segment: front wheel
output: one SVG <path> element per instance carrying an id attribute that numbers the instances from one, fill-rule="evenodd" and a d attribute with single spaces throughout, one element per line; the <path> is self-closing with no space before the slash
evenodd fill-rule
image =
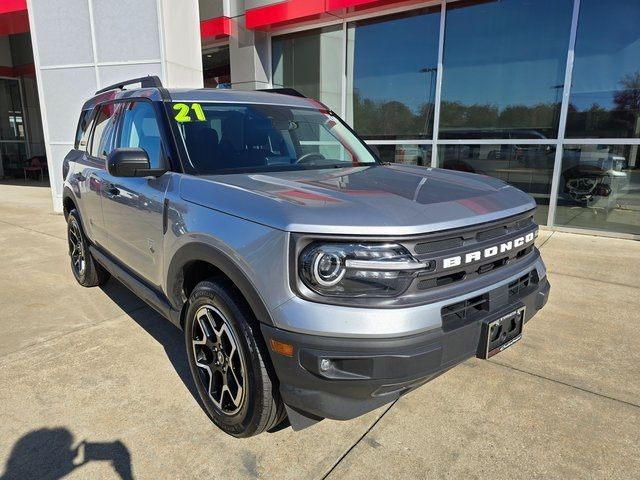
<path id="1" fill-rule="evenodd" d="M 185 340 L 190 369 L 201 399 L 212 421 L 225 432 L 236 437 L 250 437 L 272 428 L 284 418 L 284 408 L 276 386 L 269 375 L 265 351 L 255 317 L 240 295 L 227 282 L 211 279 L 197 284 L 190 297 L 185 326 Z"/>

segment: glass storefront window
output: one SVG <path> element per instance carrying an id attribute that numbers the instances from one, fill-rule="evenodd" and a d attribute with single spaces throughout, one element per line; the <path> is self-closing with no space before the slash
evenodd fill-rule
<path id="1" fill-rule="evenodd" d="M 318 99 L 336 112 L 341 112 L 342 98 L 342 71 L 343 31 L 341 26 L 336 26 L 299 33 L 275 37 L 272 41 L 272 83 L 275 88 L 282 87 L 294 88 L 310 98 Z"/>
<path id="2" fill-rule="evenodd" d="M 231 88 L 230 55 L 228 46 L 221 46 L 204 51 L 202 55 L 204 86 L 206 88 Z"/>
<path id="3" fill-rule="evenodd" d="M 371 149 L 376 153 L 383 162 L 431 167 L 432 145 L 424 144 L 400 144 L 392 145 L 386 144 L 382 145 L 378 144 L 376 145 L 370 145 Z"/>
<path id="4" fill-rule="evenodd" d="M 639 145 L 566 145 L 563 150 L 562 170 L 559 185 L 557 206 L 554 223 L 560 226 L 595 229 L 623 233 L 640 234 L 640 168 Z"/>
<path id="5" fill-rule="evenodd" d="M 556 138 L 558 127 L 573 4 L 572 0 L 495 0 L 491 1 L 461 1 L 447 5 L 444 51 L 444 64 L 439 138 L 469 138 L 474 130 L 499 130 L 504 138 L 528 138 L 532 135 L 542 138 Z"/>
<path id="6" fill-rule="evenodd" d="M 0 178 L 7 176 L 21 176 L 23 173 L 22 169 L 26 164 L 25 124 L 23 116 L 23 108 L 21 98 L 19 82 L 17 79 L 4 79 L 0 78 Z"/>
<path id="7" fill-rule="evenodd" d="M 573 138 L 640 138 L 640 30 L 637 23 L 640 18 L 640 3 L 636 0 L 617 0 L 613 2 L 606 2 L 599 0 L 582 0 L 580 6 L 570 101 L 567 120 L 566 137 Z"/>
<path id="8" fill-rule="evenodd" d="M 555 153 L 555 145 L 527 145 L 499 144 L 465 145 L 456 144 L 438 146 L 438 159 L 440 167 L 455 170 L 492 176 L 503 180 L 533 196 L 539 204 L 535 219 L 538 224 L 546 224 L 550 197 Z"/>
<path id="9" fill-rule="evenodd" d="M 437 69 L 440 14 L 438 9 L 419 10 L 407 14 L 349 23 L 347 37 L 347 121 L 366 139 L 415 139 L 432 138 Z"/>

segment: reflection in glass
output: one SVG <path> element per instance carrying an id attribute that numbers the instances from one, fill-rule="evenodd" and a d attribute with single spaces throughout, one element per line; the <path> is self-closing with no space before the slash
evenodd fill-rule
<path id="1" fill-rule="evenodd" d="M 397 145 L 370 145 L 371 149 L 375 152 L 382 161 L 388 163 L 398 163 L 408 165 L 427 166 L 431 166 L 431 160 L 432 146 L 423 144 L 399 144 Z"/>
<path id="2" fill-rule="evenodd" d="M 205 88 L 231 88 L 230 56 L 229 51 L 229 46 L 225 45 L 207 50 L 202 54 L 204 85 Z"/>
<path id="3" fill-rule="evenodd" d="M 373 139 L 432 138 L 440 17 L 439 8 L 418 10 L 411 13 L 378 19 L 350 23 L 348 28 L 347 65 L 347 120 L 363 138 Z"/>
<path id="4" fill-rule="evenodd" d="M 27 165 L 26 155 L 25 134 L 25 129 L 19 83 L 16 79 L 4 79 L 0 78 L 0 178 L 7 176 L 14 176 L 18 175 L 22 176 L 23 172 L 22 168 Z"/>
<path id="5" fill-rule="evenodd" d="M 272 63 L 273 84 L 275 88 L 283 87 L 294 88 L 310 98 L 318 99 L 336 112 L 341 112 L 341 102 L 342 68 L 341 53 L 343 49 L 343 33 L 341 25 L 276 37 L 272 41 Z"/>
<path id="6" fill-rule="evenodd" d="M 571 94 L 567 122 L 566 136 L 573 138 L 599 137 L 604 138 L 640 138 L 640 30 L 638 26 L 640 15 L 640 3 L 636 0 L 617 0 L 613 2 L 606 2 L 599 0 L 581 0 L 576 42 Z"/>
<path id="7" fill-rule="evenodd" d="M 562 171 L 559 186 L 557 209 L 554 224 L 563 226 L 596 229 L 625 233 L 640 234 L 640 162 L 638 145 L 566 145 L 563 150 Z"/>
<path id="8" fill-rule="evenodd" d="M 488 130 L 501 130 L 502 138 L 531 138 L 532 131 L 539 138 L 556 138 L 558 127 L 573 4 L 572 0 L 504 0 L 477 2 L 460 1 L 447 5 L 440 129 L 439 138 L 471 138 L 474 130 L 483 130 L 482 135 L 487 139 Z"/>
<path id="9" fill-rule="evenodd" d="M 492 176 L 503 180 L 533 196 L 539 204 L 535 219 L 538 224 L 546 224 L 551 187 L 555 150 L 555 146 L 549 145 L 501 145 L 497 144 L 487 145 L 457 145 L 439 145 L 438 156 L 440 167 L 455 170 Z"/>

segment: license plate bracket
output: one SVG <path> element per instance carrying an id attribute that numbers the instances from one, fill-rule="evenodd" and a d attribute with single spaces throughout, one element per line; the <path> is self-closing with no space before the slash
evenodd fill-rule
<path id="1" fill-rule="evenodd" d="M 522 336 L 523 326 L 525 317 L 526 307 L 522 306 L 511 312 L 497 318 L 484 320 L 481 325 L 480 343 L 478 349 L 477 356 L 483 359 L 487 359 L 507 349 L 520 340 Z"/>

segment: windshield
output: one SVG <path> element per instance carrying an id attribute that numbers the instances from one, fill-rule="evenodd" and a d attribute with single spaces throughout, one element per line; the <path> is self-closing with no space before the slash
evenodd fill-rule
<path id="1" fill-rule="evenodd" d="M 245 105 L 210 103 L 174 103 L 172 113 L 173 119 L 177 124 L 188 154 L 187 170 L 194 174 L 235 173 L 250 171 L 270 171 L 346 167 L 377 164 L 378 161 L 362 142 L 336 117 L 327 112 L 309 108 L 253 104 Z"/>

